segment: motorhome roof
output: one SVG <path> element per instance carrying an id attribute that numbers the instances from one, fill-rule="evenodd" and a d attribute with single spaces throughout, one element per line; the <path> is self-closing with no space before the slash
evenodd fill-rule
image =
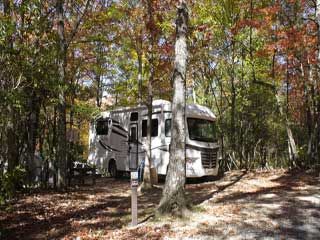
<path id="1" fill-rule="evenodd" d="M 204 106 L 197 104 L 187 104 L 186 107 L 186 115 L 189 117 L 193 117 L 191 116 L 198 117 L 203 117 L 208 118 L 214 120 L 216 117 L 210 109 Z M 165 111 L 166 110 L 172 111 L 171 110 L 171 102 L 166 100 L 158 99 L 159 100 L 154 100 L 152 104 L 154 108 L 159 107 L 163 107 Z M 138 110 L 146 110 L 146 106 L 144 105 L 140 105 L 142 106 L 129 107 L 125 107 L 119 108 L 112 110 L 112 112 L 124 112 Z M 110 116 L 110 111 L 104 111 L 106 112 L 101 112 L 100 118 L 101 117 L 106 118 Z"/>
<path id="2" fill-rule="evenodd" d="M 216 117 L 212 111 L 208 108 L 204 106 L 196 104 L 187 104 L 186 107 L 186 113 L 187 117 L 193 117 L 191 116 L 199 117 L 199 116 L 211 119 L 212 120 L 216 119 Z"/>

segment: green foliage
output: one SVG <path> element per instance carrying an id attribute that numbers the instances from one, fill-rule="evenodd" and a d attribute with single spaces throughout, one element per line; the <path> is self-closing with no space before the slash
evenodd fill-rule
<path id="1" fill-rule="evenodd" d="M 91 120 L 91 119 L 94 114 L 98 112 L 98 108 L 87 102 L 83 101 L 77 101 L 72 107 L 71 105 L 72 110 L 77 118 L 83 120 Z"/>
<path id="2" fill-rule="evenodd" d="M 67 152 L 80 158 L 86 148 L 87 130 L 84 126 L 97 111 L 138 104 L 140 94 L 144 103 L 147 99 L 149 79 L 153 82 L 153 98 L 170 98 L 172 93 L 171 84 L 175 26 L 173 22 L 176 10 L 171 1 L 152 1 L 153 7 L 151 16 L 149 16 L 147 1 L 93 1 L 81 20 L 77 22 L 82 15 L 86 1 L 80 0 L 66 2 L 64 15 L 66 46 L 65 67 L 65 78 L 63 83 L 58 81 L 59 73 L 57 63 L 59 38 L 57 33 L 55 1 L 30 0 L 26 1 L 10 1 L 12 14 L 4 14 L 2 2 L 0 8 L 0 150 L 1 161 L 23 163 L 31 156 L 26 153 L 38 145 L 52 167 L 56 164 L 57 129 L 59 125 L 59 93 L 65 92 L 67 132 L 72 129 L 80 133 L 82 141 L 68 144 Z M 318 59 L 319 39 L 313 24 L 315 8 L 301 1 L 262 1 L 202 0 L 190 2 L 190 13 L 189 52 L 187 82 L 188 87 L 194 89 L 197 103 L 211 107 L 216 114 L 219 139 L 224 151 L 221 155 L 226 159 L 231 155 L 235 156 L 237 164 L 242 167 L 263 166 L 265 158 L 271 166 L 289 166 L 287 126 L 291 128 L 297 145 L 297 155 L 303 162 L 316 164 L 319 158 L 319 89 Z M 97 107 L 95 103 L 97 97 L 107 96 L 107 104 Z M 142 76 L 142 89 L 138 82 L 138 76 Z M 2 175 L 2 179 L 14 178 Z M 6 156 L 11 152 L 16 156 Z M 285 89 L 287 80 L 289 88 Z"/>
<path id="3" fill-rule="evenodd" d="M 17 166 L 12 172 L 8 172 L 0 174 L 0 205 L 4 204 L 6 201 L 12 199 L 17 191 L 17 190 L 22 188 L 24 184 L 26 175 L 26 173 L 25 169 L 21 166 Z"/>

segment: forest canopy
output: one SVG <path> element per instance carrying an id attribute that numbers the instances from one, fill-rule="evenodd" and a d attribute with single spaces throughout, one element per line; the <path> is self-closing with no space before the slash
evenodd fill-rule
<path id="1" fill-rule="evenodd" d="M 0 175 L 1 181 L 18 181 L 23 175 L 30 186 L 40 180 L 35 177 L 38 171 L 42 173 L 41 184 L 47 185 L 50 176 L 57 176 L 57 186 L 65 186 L 66 170 L 75 161 L 86 161 L 88 125 L 92 117 L 99 111 L 148 102 L 148 98 L 172 100 L 172 74 L 174 53 L 176 1 L 96 0 L 45 1 L 35 0 L 21 1 L 3 0 L 0 4 Z M 219 141 L 222 160 L 221 168 L 225 170 L 236 168 L 251 168 L 290 167 L 309 168 L 320 164 L 319 148 L 320 138 L 320 50 L 320 13 L 318 1 L 294 0 L 235 0 L 193 1 L 188 3 L 190 23 L 188 35 L 189 55 L 186 80 L 187 88 L 187 102 L 194 102 L 211 108 L 217 116 L 216 135 Z M 0 195 L 5 192 L 9 197 L 12 186 L 2 184 Z M 36 163 L 35 158 L 41 158 L 41 165 Z"/>

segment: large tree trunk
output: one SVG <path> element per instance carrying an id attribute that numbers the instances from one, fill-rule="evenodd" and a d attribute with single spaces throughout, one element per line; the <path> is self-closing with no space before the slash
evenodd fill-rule
<path id="1" fill-rule="evenodd" d="M 186 3 L 184 1 L 180 1 L 177 12 L 176 27 L 175 59 L 173 78 L 173 83 L 174 91 L 172 105 L 172 132 L 170 150 L 170 159 L 169 168 L 167 174 L 165 186 L 163 191 L 163 195 L 159 205 L 158 210 L 161 213 L 171 213 L 177 215 L 183 215 L 187 205 L 185 194 L 186 168 L 185 149 L 186 132 L 185 109 L 186 68 L 188 54 L 187 47 L 188 14 Z"/>
<path id="2" fill-rule="evenodd" d="M 57 150 L 56 157 L 58 164 L 58 188 L 63 189 L 66 187 L 66 126 L 66 103 L 64 86 L 66 85 L 65 78 L 66 52 L 66 44 L 64 32 L 64 0 L 57 0 L 56 7 L 56 15 L 58 24 L 57 28 L 58 34 L 58 57 L 57 61 L 58 71 L 58 80 L 60 85 L 60 89 L 58 103 L 58 110 L 57 143 Z"/>

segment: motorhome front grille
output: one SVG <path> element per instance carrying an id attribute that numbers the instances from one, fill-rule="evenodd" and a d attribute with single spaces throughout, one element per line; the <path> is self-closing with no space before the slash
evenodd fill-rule
<path id="1" fill-rule="evenodd" d="M 204 168 L 214 168 L 216 167 L 217 159 L 217 149 L 204 149 L 202 150 L 201 151 L 201 158 L 202 164 Z"/>

